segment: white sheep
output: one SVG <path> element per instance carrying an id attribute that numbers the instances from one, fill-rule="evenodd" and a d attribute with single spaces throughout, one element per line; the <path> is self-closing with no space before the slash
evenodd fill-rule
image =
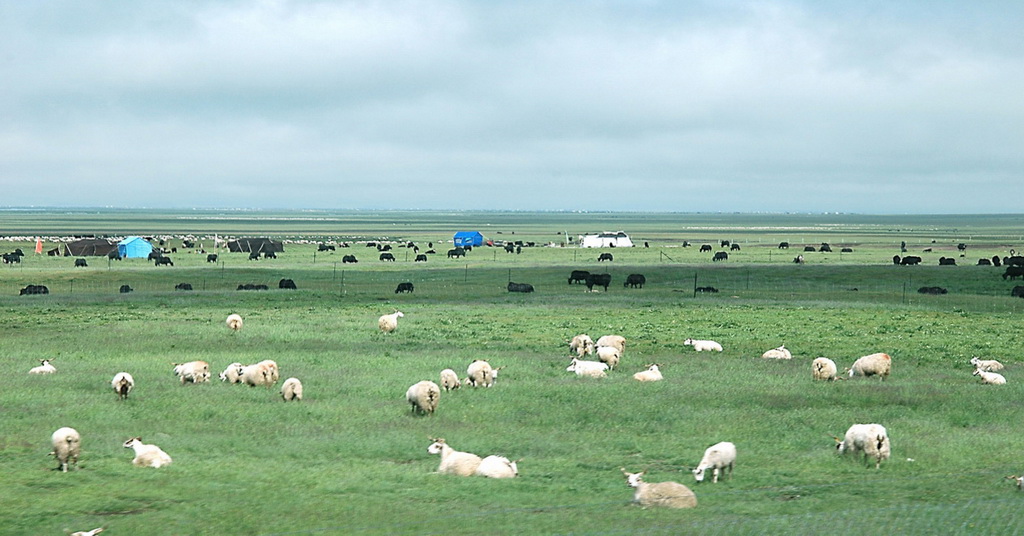
<path id="1" fill-rule="evenodd" d="M 767 359 L 792 359 L 792 353 L 782 345 L 782 346 L 769 350 L 763 353 L 761 357 Z"/>
<path id="2" fill-rule="evenodd" d="M 825 357 L 818 357 L 812 361 L 812 376 L 814 380 L 833 381 L 837 379 L 837 366 L 833 360 Z"/>
<path id="3" fill-rule="evenodd" d="M 273 385 L 275 383 L 279 380 L 279 368 L 277 363 L 274 360 L 266 359 L 258 363 L 263 366 L 268 368 L 270 372 L 270 379 Z"/>
<path id="4" fill-rule="evenodd" d="M 599 361 L 608 364 L 609 369 L 614 369 L 618 364 L 621 358 L 621 352 L 617 347 L 609 346 L 597 347 L 597 356 Z"/>
<path id="5" fill-rule="evenodd" d="M 696 468 L 692 470 L 697 482 L 702 482 L 708 469 L 712 469 L 712 483 L 716 483 L 718 479 L 720 471 L 724 474 L 727 470 L 730 480 L 731 478 L 737 454 L 735 445 L 730 442 L 721 442 L 707 448 L 704 453 L 703 457 Z"/>
<path id="6" fill-rule="evenodd" d="M 597 361 L 586 361 L 573 358 L 569 367 L 566 368 L 566 371 L 575 372 L 578 376 L 582 376 L 598 378 L 606 377 L 606 372 L 609 366 L 605 363 Z"/>
<path id="7" fill-rule="evenodd" d="M 617 348 L 622 355 L 625 351 L 626 340 L 623 336 L 617 335 L 606 335 L 601 337 L 600 337 L 596 343 L 596 347 L 609 346 Z"/>
<path id="8" fill-rule="evenodd" d="M 441 385 L 444 390 L 448 391 L 461 388 L 461 383 L 456 372 L 449 368 L 441 371 L 440 376 Z"/>
<path id="9" fill-rule="evenodd" d="M 982 360 L 977 357 L 973 357 L 970 362 L 976 369 L 980 369 L 986 372 L 995 372 L 1004 369 L 1004 365 L 996 360 Z"/>
<path id="10" fill-rule="evenodd" d="M 481 387 L 479 386 L 489 387 L 493 386 L 496 378 L 496 370 L 485 360 L 476 359 L 467 368 L 467 374 L 466 383 L 475 387 Z"/>
<path id="11" fill-rule="evenodd" d="M 44 359 L 40 361 L 40 365 L 30 369 L 29 374 L 52 374 L 57 372 L 56 368 L 51 364 L 49 360 Z"/>
<path id="12" fill-rule="evenodd" d="M 131 374 L 126 372 L 118 372 L 111 381 L 112 388 L 118 395 L 120 400 L 126 399 L 131 390 L 134 388 L 134 380 Z"/>
<path id="13" fill-rule="evenodd" d="M 55 431 L 51 437 L 51 442 L 53 450 L 50 454 L 56 458 L 59 464 L 58 468 L 63 472 L 67 472 L 68 468 L 69 462 L 77 468 L 77 461 L 81 451 L 81 438 L 79 433 L 75 429 L 68 427 L 62 427 Z"/>
<path id="14" fill-rule="evenodd" d="M 502 456 L 493 455 L 483 458 L 476 470 L 474 475 L 492 478 L 513 478 L 519 476 L 518 472 L 517 463 L 522 460 L 511 461 L 507 458 Z"/>
<path id="15" fill-rule="evenodd" d="M 278 369 L 276 363 L 271 360 L 265 360 L 258 363 L 239 368 L 239 382 L 251 386 L 249 387 L 262 386 L 271 387 L 276 383 L 279 377 Z"/>
<path id="16" fill-rule="evenodd" d="M 880 466 L 881 461 L 888 459 L 891 453 L 890 439 L 884 426 L 876 423 L 870 424 L 854 424 L 847 431 L 843 440 L 833 437 L 837 443 L 836 449 L 840 455 L 849 452 L 854 454 L 861 453 L 866 463 L 869 458 L 874 458 L 877 470 Z"/>
<path id="17" fill-rule="evenodd" d="M 299 379 L 292 377 L 284 381 L 280 392 L 284 401 L 301 401 L 303 396 L 303 385 Z"/>
<path id="18" fill-rule="evenodd" d="M 1004 478 L 1015 481 L 1017 486 L 1018 490 L 1024 491 L 1024 476 L 1020 476 L 1012 475 Z"/>
<path id="19" fill-rule="evenodd" d="M 106 529 L 103 527 L 98 528 L 87 531 L 77 531 L 70 534 L 69 536 L 95 536 L 101 533 Z"/>
<path id="20" fill-rule="evenodd" d="M 124 443 L 124 448 L 130 448 L 134 450 L 135 456 L 132 461 L 133 465 L 141 467 L 149 467 L 158 468 L 172 463 L 171 457 L 156 445 L 146 444 L 142 443 L 141 437 L 135 437 L 128 440 Z"/>
<path id="21" fill-rule="evenodd" d="M 648 369 L 634 374 L 633 379 L 644 382 L 653 381 L 660 381 L 664 379 L 657 364 L 651 364 Z"/>
<path id="22" fill-rule="evenodd" d="M 233 313 L 228 315 L 226 319 L 226 323 L 227 327 L 236 332 L 240 330 L 243 326 L 243 319 L 239 314 Z"/>
<path id="23" fill-rule="evenodd" d="M 455 450 L 442 438 L 431 438 L 432 443 L 427 450 L 429 454 L 440 454 L 441 460 L 440 464 L 437 470 L 438 473 L 453 474 L 461 476 L 473 476 L 482 461 L 480 457 L 474 454 Z"/>
<path id="24" fill-rule="evenodd" d="M 423 414 L 432 414 L 438 407 L 440 396 L 440 389 L 436 383 L 428 380 L 424 380 L 410 386 L 406 393 L 406 399 L 410 404 L 413 412 Z"/>
<path id="25" fill-rule="evenodd" d="M 577 357 L 582 358 L 586 355 L 590 355 L 594 352 L 595 344 L 593 340 L 586 334 L 580 334 L 573 337 L 569 345 L 570 352 L 575 353 Z"/>
<path id="26" fill-rule="evenodd" d="M 693 346 L 696 351 L 712 351 L 723 352 L 722 344 L 711 340 L 696 340 L 688 338 L 684 341 L 684 345 Z"/>
<path id="27" fill-rule="evenodd" d="M 993 372 L 987 372 L 979 368 L 974 371 L 973 375 L 979 376 L 982 380 L 981 384 L 1002 385 L 1007 383 L 1005 377 L 1000 374 Z"/>
<path id="28" fill-rule="evenodd" d="M 227 366 L 227 367 L 219 376 L 220 380 L 230 383 L 241 383 L 241 372 L 244 366 L 239 362 L 234 362 Z"/>
<path id="29" fill-rule="evenodd" d="M 190 383 L 201 383 L 208 382 L 210 377 L 209 364 L 204 361 L 192 361 L 184 363 L 172 363 L 174 372 L 179 378 L 181 384 Z"/>
<path id="30" fill-rule="evenodd" d="M 638 473 L 631 473 L 621 468 L 629 486 L 636 489 L 633 502 L 640 504 L 644 509 L 651 506 L 673 508 L 693 508 L 697 506 L 696 496 L 687 486 L 671 481 L 655 483 L 643 482 L 642 477 L 645 471 Z"/>
<path id="31" fill-rule="evenodd" d="M 850 378 L 858 375 L 868 377 L 876 375 L 880 376 L 882 380 L 885 380 L 891 372 L 891 358 L 888 354 L 882 353 L 876 353 L 858 358 L 847 372 Z"/>
<path id="32" fill-rule="evenodd" d="M 381 332 L 386 333 L 391 333 L 397 329 L 398 322 L 398 318 L 404 317 L 404 313 L 397 311 L 394 313 L 381 316 L 378 321 L 378 326 Z"/>

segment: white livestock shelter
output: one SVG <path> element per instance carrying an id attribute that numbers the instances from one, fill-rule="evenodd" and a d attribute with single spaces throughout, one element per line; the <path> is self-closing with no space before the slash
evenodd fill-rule
<path id="1" fill-rule="evenodd" d="M 633 243 L 627 234 L 624 231 L 610 232 L 605 231 L 595 235 L 583 235 L 579 237 L 578 242 L 581 247 L 588 248 L 621 247 L 633 247 Z"/>

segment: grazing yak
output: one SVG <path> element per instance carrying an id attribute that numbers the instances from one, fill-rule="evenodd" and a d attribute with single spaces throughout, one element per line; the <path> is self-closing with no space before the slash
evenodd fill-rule
<path id="1" fill-rule="evenodd" d="M 589 271 L 577 270 L 573 270 L 570 275 L 568 279 L 568 284 L 576 283 L 585 282 L 588 275 L 590 275 Z"/>
<path id="2" fill-rule="evenodd" d="M 1024 277 L 1024 266 L 1008 265 L 1001 277 L 1005 280 L 1008 279 L 1012 280 L 1020 277 Z"/>
<path id="3" fill-rule="evenodd" d="M 712 260 L 715 262 L 724 260 L 728 260 L 728 253 L 724 251 L 720 251 L 715 253 Z"/>
<path id="4" fill-rule="evenodd" d="M 75 267 L 88 267 L 86 259 L 82 258 L 77 258 L 79 259 L 75 259 L 74 266 Z"/>
<path id="5" fill-rule="evenodd" d="M 956 265 L 956 261 L 955 258 L 951 258 L 941 257 L 938 261 L 938 265 L 943 266 Z"/>
<path id="6" fill-rule="evenodd" d="M 279 289 L 289 289 L 296 290 L 297 288 L 295 282 L 291 279 L 284 278 L 279 281 Z"/>
<path id="7" fill-rule="evenodd" d="M 642 288 L 646 282 L 645 276 L 641 274 L 629 274 L 626 279 L 624 283 L 624 287 L 637 288 Z"/>
<path id="8" fill-rule="evenodd" d="M 123 294 L 132 292 L 133 290 L 129 285 L 125 284 L 126 285 L 121 285 L 119 289 L 119 292 Z"/>
<path id="9" fill-rule="evenodd" d="M 45 294 L 49 294 L 48 288 L 44 285 L 31 285 L 31 284 L 21 289 L 19 295 L 28 295 Z"/>
<path id="10" fill-rule="evenodd" d="M 321 244 L 318 244 L 318 252 L 329 251 L 335 251 L 336 249 L 334 245 L 328 245 L 323 243 L 319 243 Z"/>
<path id="11" fill-rule="evenodd" d="M 586 278 L 585 283 L 589 291 L 593 291 L 594 286 L 602 286 L 607 293 L 611 280 L 611 274 L 589 274 Z"/>
<path id="12" fill-rule="evenodd" d="M 947 294 L 948 290 L 944 288 L 936 286 L 927 286 L 918 288 L 918 292 L 924 294 L 938 295 Z"/>
<path id="13" fill-rule="evenodd" d="M 379 256 L 379 260 L 382 261 L 387 261 L 394 262 L 395 258 L 392 253 L 390 253 L 384 252 L 386 253 L 381 253 Z"/>
<path id="14" fill-rule="evenodd" d="M 251 251 L 248 257 L 248 260 L 259 260 L 260 256 L 258 251 Z"/>
<path id="15" fill-rule="evenodd" d="M 158 266 L 167 265 L 173 266 L 174 265 L 170 257 L 162 256 L 154 260 L 154 266 Z"/>
<path id="16" fill-rule="evenodd" d="M 409 282 L 403 282 L 399 283 L 395 291 L 396 294 L 401 293 L 411 293 L 414 291 L 414 287 L 413 283 Z"/>
<path id="17" fill-rule="evenodd" d="M 613 261 L 613 255 L 610 253 L 601 253 L 598 258 L 598 262 L 605 261 Z"/>
<path id="18" fill-rule="evenodd" d="M 788 249 L 790 246 L 789 242 L 788 242 L 782 241 L 784 242 L 780 242 L 778 246 L 778 249 Z"/>
<path id="19" fill-rule="evenodd" d="M 174 286 L 175 290 L 186 291 L 192 291 L 193 289 L 192 285 L 189 283 L 180 283 Z"/>
<path id="20" fill-rule="evenodd" d="M 206 262 L 209 263 L 214 263 L 218 262 L 218 255 L 216 254 L 208 254 L 207 257 Z"/>
<path id="21" fill-rule="evenodd" d="M 702 287 L 696 287 L 695 290 L 696 292 L 709 293 L 718 293 L 719 291 L 718 289 L 712 286 L 704 286 Z"/>
<path id="22" fill-rule="evenodd" d="M 344 255 L 342 259 L 342 263 L 344 264 L 349 263 L 356 263 L 358 262 L 357 258 L 353 255 Z"/>
<path id="23" fill-rule="evenodd" d="M 466 254 L 466 249 L 462 247 L 457 247 L 452 249 L 448 250 L 447 255 L 448 258 L 453 258 L 464 257 Z"/>
<path id="24" fill-rule="evenodd" d="M 417 254 L 415 258 L 414 262 L 427 262 L 428 258 L 426 254 Z"/>
<path id="25" fill-rule="evenodd" d="M 1013 297 L 1017 297 L 1024 298 L 1024 286 L 1019 286 L 1019 285 L 1012 288 L 1011 292 L 1011 296 Z"/>
<path id="26" fill-rule="evenodd" d="M 704 244 L 700 246 L 699 251 L 700 252 L 711 252 L 713 249 L 711 245 L 709 244 Z"/>
<path id="27" fill-rule="evenodd" d="M 534 287 L 530 284 L 525 283 L 521 283 L 509 282 L 506 289 L 510 292 L 530 293 L 534 292 Z"/>
<path id="28" fill-rule="evenodd" d="M 920 264 L 922 261 L 922 257 L 909 255 L 901 258 L 897 255 L 892 258 L 895 265 L 896 264 L 906 266 L 911 266 Z"/>

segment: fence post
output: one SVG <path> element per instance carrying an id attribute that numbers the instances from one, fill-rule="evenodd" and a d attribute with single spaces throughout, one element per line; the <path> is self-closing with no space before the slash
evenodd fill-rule
<path id="1" fill-rule="evenodd" d="M 698 275 L 695 271 L 694 277 L 693 296 L 695 298 L 696 298 L 697 292 L 697 287 Z"/>

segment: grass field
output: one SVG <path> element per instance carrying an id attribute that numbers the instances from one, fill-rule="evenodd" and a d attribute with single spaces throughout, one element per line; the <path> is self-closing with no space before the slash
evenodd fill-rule
<path id="1" fill-rule="evenodd" d="M 1018 439 L 1024 410 L 1019 353 L 1024 344 L 1020 323 L 1024 300 L 1011 297 L 1001 268 L 974 266 L 976 260 L 1024 248 L 1022 218 L 1007 216 L 806 216 L 487 213 L 193 214 L 124 211 L 66 214 L 38 211 L 29 214 L 0 212 L 1 251 L 34 246 L 34 237 L 78 234 L 239 235 L 277 236 L 290 240 L 279 259 L 248 262 L 244 254 L 223 254 L 215 265 L 192 251 L 172 255 L 176 266 L 159 268 L 140 260 L 89 259 L 89 268 L 73 268 L 70 258 L 28 255 L 20 265 L 0 265 L 0 351 L 13 372 L 0 398 L 1 534 L 38 535 L 106 526 L 109 534 L 823 534 L 1024 534 L 1023 495 L 1004 477 L 1024 471 Z M 480 228 L 488 238 L 557 241 L 559 235 L 621 228 L 652 247 L 615 250 L 613 263 L 597 263 L 596 252 L 568 247 L 533 247 L 518 255 L 478 247 L 465 260 L 445 260 L 441 241 L 463 228 Z M 274 390 L 222 384 L 179 385 L 170 364 L 201 358 L 217 373 L 232 361 L 251 363 L 270 358 L 306 385 L 305 401 L 285 404 Z M 445 392 L 434 416 L 413 417 L 403 397 L 407 386 L 482 358 L 506 368 L 494 388 Z M 501 481 L 434 474 L 439 460 L 426 452 L 430 437 L 443 437 L 458 450 L 520 458 L 520 478 Z M 577 333 L 624 335 L 629 342 L 620 368 L 599 381 L 568 374 L 567 340 Z M 635 505 L 619 469 L 646 470 L 648 481 L 675 480 L 693 488 L 700 506 L 688 511 L 643 510 Z M 890 431 L 893 455 L 879 470 L 836 455 L 832 437 L 858 422 L 882 422 Z M 876 350 L 893 356 L 893 377 L 817 384 L 810 379 L 810 360 L 828 355 L 842 367 Z M 417 265 L 396 250 L 397 263 L 379 263 L 376 250 L 358 245 L 332 254 L 315 253 L 315 242 L 359 239 L 435 242 L 440 255 Z M 709 444 L 733 441 L 740 452 L 733 480 L 696 484 L 688 471 Z M 55 472 L 48 436 L 60 426 L 73 426 L 83 435 L 83 454 L 77 471 Z M 175 459 L 166 469 L 135 468 L 122 442 L 134 435 L 159 445 Z M 966 362 L 975 355 L 1004 362 L 1007 386 L 982 386 Z M 587 293 L 565 281 L 571 269 L 607 271 L 614 276 L 608 292 Z M 777 249 L 783 239 L 795 244 L 849 244 L 854 253 L 805 253 L 807 264 L 791 263 L 798 251 Z M 742 243 L 743 249 L 720 264 L 682 242 L 719 244 L 720 238 Z M 120 369 L 132 372 L 138 384 L 127 401 L 119 402 L 108 382 Z M 697 353 L 681 343 L 688 337 L 715 339 L 726 348 L 722 354 Z M 664 382 L 639 384 L 630 376 L 652 362 L 663 364 Z M 239 283 L 275 283 L 287 276 L 299 290 L 235 291 Z M 891 265 L 901 241 L 926 261 L 916 268 Z M 378 333 L 376 318 L 399 308 L 405 313 L 395 334 Z M 794 352 L 792 361 L 768 362 L 760 354 L 783 343 Z M 48 357 L 60 371 L 53 376 L 29 376 L 26 371 Z M 503 289 L 509 280 L 534 284 L 534 294 L 510 294 Z M 223 326 L 229 312 L 242 313 L 247 323 L 237 334 Z M 645 273 L 645 289 L 623 289 L 626 273 Z M 49 296 L 17 296 L 25 284 L 47 284 Z M 920 295 L 918 286 L 944 286 L 948 295 Z M 358 265 L 340 265 L 336 259 L 349 251 L 360 256 Z M 415 282 L 414 294 L 394 294 L 399 281 Z M 937 266 L 938 256 L 957 257 L 960 266 Z M 195 292 L 174 292 L 173 285 L 188 281 Z M 695 283 L 721 292 L 695 295 Z M 123 283 L 136 291 L 119 295 Z"/>

